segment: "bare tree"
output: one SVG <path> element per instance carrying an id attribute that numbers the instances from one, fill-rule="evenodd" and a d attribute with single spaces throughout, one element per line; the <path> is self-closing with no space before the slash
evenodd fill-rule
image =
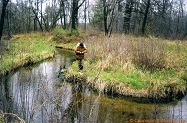
<path id="1" fill-rule="evenodd" d="M 125 33 L 128 33 L 130 29 L 130 25 L 131 17 L 133 9 L 134 4 L 134 0 L 127 0 L 125 8 L 125 12 L 124 23 L 123 28 Z"/>
<path id="2" fill-rule="evenodd" d="M 147 20 L 149 9 L 151 0 L 147 0 L 146 11 L 145 9 L 144 17 L 142 25 L 142 34 L 145 34 L 145 28 Z"/>
<path id="3" fill-rule="evenodd" d="M 117 3 L 118 3 L 117 0 L 113 0 L 109 1 L 103 0 L 103 14 L 104 18 L 103 16 L 104 22 L 105 37 L 106 36 L 110 36 L 112 31 L 112 27 L 114 20 L 116 16 L 115 11 Z"/>
<path id="4" fill-rule="evenodd" d="M 83 0 L 79 5 L 79 1 L 81 0 L 73 0 L 72 3 L 72 11 L 71 18 L 72 22 L 71 27 L 72 30 L 77 30 L 78 24 L 78 11 L 81 6 L 82 6 L 85 1 L 86 0 Z"/>
<path id="5" fill-rule="evenodd" d="M 89 5 L 89 1 L 90 0 L 86 1 L 88 0 L 85 0 L 84 11 L 84 29 L 86 30 L 87 17 L 87 1 Z"/>
<path id="6" fill-rule="evenodd" d="M 34 26 L 34 31 L 38 30 L 37 29 L 37 21 L 40 27 L 41 31 L 43 31 L 42 22 L 40 22 L 40 19 L 39 19 L 37 11 L 33 8 L 35 7 L 31 7 L 31 9 L 35 16 L 34 23 L 35 21 Z"/>
<path id="7" fill-rule="evenodd" d="M 62 13 L 61 18 L 61 24 L 62 22 L 62 15 L 63 17 L 63 28 L 66 29 L 66 14 L 65 1 L 63 0 L 61 0 Z"/>

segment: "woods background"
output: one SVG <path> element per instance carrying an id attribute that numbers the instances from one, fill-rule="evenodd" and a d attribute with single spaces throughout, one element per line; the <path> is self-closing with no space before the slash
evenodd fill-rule
<path id="1" fill-rule="evenodd" d="M 53 30 L 56 26 L 60 26 L 65 29 L 77 30 L 78 26 L 84 27 L 85 30 L 88 26 L 93 27 L 103 30 L 107 36 L 110 36 L 112 32 L 124 33 L 126 34 L 149 35 L 156 36 L 173 39 L 185 39 L 187 35 L 187 29 L 186 0 L 99 0 L 95 1 L 91 0 L 0 0 L 1 24 L 0 22 L 1 28 L 0 29 L 1 31 L 4 24 L 3 34 L 9 36 L 12 34 L 22 33 L 34 31 L 49 31 Z M 4 23 L 2 22 L 4 17 Z"/>

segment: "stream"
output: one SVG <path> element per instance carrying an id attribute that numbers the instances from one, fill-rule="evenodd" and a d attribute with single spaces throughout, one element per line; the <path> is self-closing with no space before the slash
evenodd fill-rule
<path id="1" fill-rule="evenodd" d="M 83 85 L 82 85 L 81 89 L 78 85 L 63 81 L 63 76 L 58 76 L 60 69 L 60 65 L 64 69 L 68 68 L 74 60 L 74 54 L 72 51 L 68 51 L 60 49 L 56 49 L 57 51 L 55 58 L 30 66 L 21 68 L 19 70 L 12 72 L 8 75 L 4 76 L 0 76 L 0 119 L 4 112 L 4 118 L 7 123 L 12 122 L 20 122 L 21 117 L 25 122 L 30 123 L 130 123 L 128 122 L 136 123 L 145 122 L 149 123 L 153 122 L 166 123 L 187 123 L 187 96 L 183 97 L 182 99 L 167 103 L 156 103 L 148 101 L 144 102 L 139 99 L 141 101 L 133 101 L 130 99 L 119 97 L 109 97 L 105 95 L 98 94 Z"/>

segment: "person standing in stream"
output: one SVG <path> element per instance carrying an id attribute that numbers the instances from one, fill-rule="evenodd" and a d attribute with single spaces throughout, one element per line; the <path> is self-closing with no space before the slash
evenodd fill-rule
<path id="1" fill-rule="evenodd" d="M 78 66 L 81 71 L 83 68 L 82 61 L 84 58 L 84 54 L 88 52 L 86 46 L 83 42 L 81 42 L 77 44 L 75 48 L 76 58 L 78 61 Z"/>

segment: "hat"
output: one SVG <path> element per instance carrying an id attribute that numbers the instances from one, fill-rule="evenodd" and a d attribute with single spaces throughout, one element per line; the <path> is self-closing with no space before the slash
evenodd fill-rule
<path id="1" fill-rule="evenodd" d="M 80 42 L 79 46 L 84 47 L 84 46 L 83 42 Z"/>

